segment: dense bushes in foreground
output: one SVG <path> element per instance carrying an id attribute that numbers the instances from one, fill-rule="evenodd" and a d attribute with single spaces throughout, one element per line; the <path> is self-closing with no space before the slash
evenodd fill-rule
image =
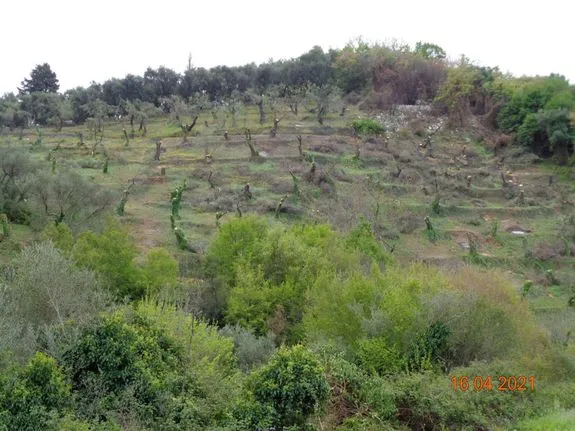
<path id="1" fill-rule="evenodd" d="M 186 281 L 170 275 L 173 263 L 164 252 L 156 249 L 142 266 L 135 264 L 129 238 L 113 223 L 100 234 L 82 234 L 76 241 L 61 227 L 45 232 L 53 241 L 25 248 L 5 278 L 0 293 L 0 430 L 72 429 L 137 430 L 222 430 L 287 429 L 390 430 L 488 429 L 575 407 L 575 357 L 564 346 L 553 344 L 535 322 L 527 304 L 501 273 L 468 268 L 445 274 L 422 265 L 400 266 L 378 247 L 370 232 L 361 227 L 344 236 L 325 225 L 271 225 L 264 219 L 244 216 L 224 224 L 196 271 L 196 279 Z M 536 391 L 454 391 L 451 380 L 451 376 L 535 375 Z M 126 302 L 119 292 L 134 292 L 134 285 L 145 290 L 147 297 Z M 34 302 L 21 303 L 22 292 L 34 292 Z M 113 267 L 124 264 L 123 273 Z"/>

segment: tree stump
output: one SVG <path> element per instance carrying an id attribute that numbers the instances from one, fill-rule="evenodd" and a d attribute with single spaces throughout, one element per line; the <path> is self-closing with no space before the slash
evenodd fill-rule
<path id="1" fill-rule="evenodd" d="M 161 151 L 162 141 L 157 141 L 155 145 L 156 145 L 156 151 L 154 157 L 154 161 L 160 161 L 160 157 Z"/>
<path id="2" fill-rule="evenodd" d="M 252 193 L 250 189 L 250 184 L 248 183 L 244 186 L 243 193 L 245 198 L 249 200 L 250 199 L 252 199 Z"/>
<path id="3" fill-rule="evenodd" d="M 288 196 L 286 195 L 280 199 L 280 200 L 276 208 L 275 213 L 275 217 L 276 219 L 279 218 L 279 215 L 281 211 L 283 205 Z"/>

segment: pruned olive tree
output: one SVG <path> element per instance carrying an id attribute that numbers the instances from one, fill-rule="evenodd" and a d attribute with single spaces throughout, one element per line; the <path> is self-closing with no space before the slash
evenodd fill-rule
<path id="1" fill-rule="evenodd" d="M 104 127 L 106 119 L 114 112 L 115 109 L 101 100 L 97 99 L 89 102 L 86 106 L 89 116 L 86 120 L 86 124 L 90 134 L 89 136 L 95 141 L 101 142 L 103 140 L 104 132 Z"/>
<path id="2" fill-rule="evenodd" d="M 327 115 L 332 112 L 338 112 L 341 108 L 342 100 L 341 95 L 341 91 L 338 87 L 328 84 L 326 84 L 320 87 L 316 85 L 310 86 L 307 94 L 306 103 L 310 111 L 316 115 L 317 121 L 322 126 Z"/>
<path id="3" fill-rule="evenodd" d="M 129 136 L 133 139 L 136 135 L 136 125 L 138 128 L 138 132 L 144 137 L 147 133 L 147 124 L 150 118 L 161 114 L 161 110 L 157 108 L 151 103 L 147 102 L 143 102 L 140 100 L 136 100 L 132 101 L 122 101 L 121 106 L 126 115 L 130 125 L 130 131 Z"/>
<path id="4" fill-rule="evenodd" d="M 291 112 L 297 117 L 299 113 L 299 107 L 305 100 L 307 95 L 308 89 L 307 85 L 301 85 L 289 85 L 285 87 L 284 91 L 286 102 Z"/>
<path id="5" fill-rule="evenodd" d="M 235 128 L 237 127 L 237 119 L 241 113 L 244 109 L 244 104 L 242 98 L 242 96 L 238 90 L 233 90 L 230 96 L 223 100 L 223 104 L 226 110 L 230 115 L 232 119 L 232 127 Z"/>
<path id="6" fill-rule="evenodd" d="M 251 101 L 251 103 L 255 104 L 258 108 L 259 118 L 259 123 L 262 125 L 266 122 L 266 113 L 265 109 L 266 105 L 266 99 L 265 94 L 257 89 L 252 90 L 247 92 L 247 95 Z"/>
<path id="7" fill-rule="evenodd" d="M 218 130 L 225 130 L 224 136 L 227 141 L 228 139 L 228 131 L 224 129 L 226 129 L 228 118 L 228 112 L 226 104 L 222 101 L 214 101 L 212 105 L 213 106 L 211 112 L 214 119 L 217 123 Z"/>
<path id="8" fill-rule="evenodd" d="M 173 96 L 163 98 L 161 103 L 165 110 L 169 112 L 172 119 L 180 128 L 182 130 L 183 142 L 188 142 L 188 138 L 194 127 L 196 126 L 200 113 L 208 107 L 206 98 L 202 95 L 199 95 L 191 97 L 186 101 L 177 95 L 171 95 Z"/>
<path id="9" fill-rule="evenodd" d="M 137 100 L 133 102 L 133 106 L 135 110 L 132 112 L 134 115 L 134 119 L 130 118 L 131 124 L 134 121 L 138 123 L 138 132 L 143 136 L 147 136 L 147 125 L 150 119 L 155 117 L 161 115 L 161 110 L 155 107 L 153 103 Z M 132 126 L 132 131 L 134 130 L 134 126 Z"/>
<path id="10" fill-rule="evenodd" d="M 273 120 L 280 119 L 285 115 L 287 107 L 285 97 L 285 86 L 281 85 L 272 85 L 267 89 L 265 94 L 268 106 L 271 111 Z"/>

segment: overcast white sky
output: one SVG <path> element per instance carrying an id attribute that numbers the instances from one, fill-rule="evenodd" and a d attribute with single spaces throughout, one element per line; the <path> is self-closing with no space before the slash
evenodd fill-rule
<path id="1" fill-rule="evenodd" d="M 388 41 L 394 38 L 413 45 L 419 40 L 433 42 L 443 47 L 451 58 L 464 53 L 479 64 L 499 67 L 516 75 L 561 73 L 575 84 L 574 26 L 575 4 L 572 0 L 481 0 L 477 1 L 455 0 L 356 0 L 343 2 L 306 0 L 275 1 L 245 0 L 186 1 L 164 0 L 0 0 L 0 40 L 2 44 L 0 71 L 0 94 L 15 90 L 36 64 L 48 62 L 59 78 L 62 90 L 89 85 L 90 81 L 102 82 L 111 77 L 123 77 L 128 73 L 143 74 L 147 66 L 165 66 L 181 72 L 185 69 L 189 52 L 195 66 L 211 67 L 220 64 L 233 65 L 299 56 L 314 46 L 341 48 L 352 38 L 362 36 L 369 41 Z"/>

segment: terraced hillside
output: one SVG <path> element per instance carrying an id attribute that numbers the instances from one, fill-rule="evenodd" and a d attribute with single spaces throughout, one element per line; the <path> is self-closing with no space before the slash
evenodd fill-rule
<path id="1" fill-rule="evenodd" d="M 559 169 L 518 148 L 500 149 L 495 156 L 488 137 L 479 126 L 453 131 L 423 108 L 409 108 L 377 117 L 388 129 L 386 136 L 355 136 L 350 123 L 361 115 L 356 112 L 330 119 L 321 127 L 312 118 L 282 117 L 276 137 L 270 135 L 271 124 L 259 125 L 256 112 L 249 111 L 228 136 L 207 118 L 200 117 L 193 136 L 184 143 L 179 130 L 166 119 L 158 119 L 149 126 L 147 136 L 133 136 L 127 143 L 120 123 L 105 124 L 103 141 L 90 140 L 90 131 L 84 127 L 67 127 L 58 132 L 26 130 L 21 134 L 4 133 L 1 144 L 27 148 L 50 169 L 54 155 L 56 171 L 69 168 L 113 191 L 117 202 L 132 182 L 123 218 L 142 252 L 161 245 L 188 259 L 187 253 L 178 252 L 170 223 L 170 192 L 186 179 L 178 224 L 195 250 L 204 249 L 217 229 L 217 224 L 242 214 L 255 212 L 288 224 L 305 218 L 328 221 L 341 230 L 350 230 L 363 218 L 371 224 L 380 242 L 400 261 L 422 261 L 448 269 L 467 264 L 504 268 L 551 327 L 559 318 L 575 319 L 575 310 L 566 304 L 575 294 L 575 222 L 574 218 L 575 184 L 570 168 Z M 11 237 L 0 244 L 3 261 L 25 244 L 39 237 L 39 226 L 13 225 Z M 249 127 L 258 157 L 252 157 L 246 142 L 245 129 Z M 155 143 L 161 142 L 160 161 L 154 161 Z M 107 173 L 102 172 L 105 158 L 109 158 Z M 85 143 L 80 145 L 80 133 Z"/>
<path id="2" fill-rule="evenodd" d="M 366 371 L 365 386 L 377 376 L 383 389 L 383 405 L 369 398 L 354 408 L 343 396 L 345 378 L 337 374 L 339 356 L 326 354 L 322 359 L 328 368 L 326 375 L 331 384 L 330 401 L 319 423 L 325 429 L 345 429 L 345 418 L 379 420 L 380 410 L 402 429 L 430 429 L 421 424 L 450 423 L 452 410 L 440 410 L 436 419 L 426 412 L 454 405 L 454 412 L 467 412 L 461 424 L 516 423 L 506 409 L 517 403 L 526 418 L 519 429 L 535 429 L 540 424 L 568 422 L 573 412 L 570 398 L 558 383 L 569 371 L 561 352 L 573 352 L 575 320 L 575 183 L 571 167 L 559 168 L 516 146 L 508 148 L 492 145 L 498 140 L 476 122 L 459 129 L 449 127 L 445 118 L 434 116 L 426 106 L 415 106 L 372 116 L 386 128 L 386 133 L 369 135 L 355 134 L 352 123 L 366 115 L 352 110 L 344 116 L 329 117 L 319 126 L 312 114 L 282 116 L 274 136 L 272 123 L 260 124 L 257 109 L 247 110 L 235 127 L 226 130 L 208 115 L 202 115 L 186 140 L 180 128 L 163 117 L 150 122 L 146 135 L 118 122 L 106 122 L 100 135 L 92 125 L 3 133 L 0 139 L 2 183 L 7 191 L 24 191 L 33 211 L 21 216 L 27 223 L 3 222 L 0 245 L 0 264 L 9 263 L 24 247 L 45 238 L 45 228 L 63 220 L 76 235 L 88 227 L 98 231 L 108 212 L 126 226 L 136 243 L 146 276 L 153 272 L 147 252 L 162 246 L 178 259 L 180 280 L 187 285 L 186 295 L 202 290 L 203 254 L 217 234 L 219 227 L 235 218 L 257 213 L 277 227 L 303 222 L 327 222 L 346 233 L 360 226 L 373 232 L 385 252 L 380 264 L 387 264 L 389 254 L 396 262 L 385 279 L 375 271 L 372 275 L 392 298 L 396 284 L 410 290 L 398 273 L 429 270 L 407 264 L 420 261 L 448 272 L 450 282 L 469 295 L 477 294 L 478 314 L 472 318 L 484 346 L 497 345 L 497 323 L 482 329 L 481 305 L 500 300 L 506 306 L 500 310 L 487 305 L 491 318 L 512 308 L 527 312 L 526 300 L 539 323 L 550 335 L 542 345 L 560 346 L 561 353 L 548 359 L 524 358 L 529 366 L 545 374 L 541 380 L 542 395 L 453 392 L 448 375 L 404 372 L 385 347 L 374 351 L 378 339 L 366 337 L 353 348 L 359 364 L 380 364 L 381 352 L 388 352 L 382 371 Z M 325 316 L 339 315 L 322 296 L 338 278 L 334 275 L 313 288 L 319 306 L 305 311 L 314 324 L 306 328 L 329 334 L 333 322 L 313 319 L 326 306 Z M 510 298 L 500 275 L 466 269 L 451 271 L 468 265 L 497 269 L 508 277 L 521 296 Z M 273 316 L 257 323 L 282 335 L 283 308 L 271 304 Z M 454 374 L 498 370 L 502 363 L 472 362 L 469 367 L 449 370 Z M 400 291 L 398 323 L 413 305 L 413 292 Z M 18 176 L 17 167 L 25 172 L 28 154 L 41 166 Z M 363 275 L 355 274 L 338 288 L 351 290 Z M 537 414 L 549 417 L 529 419 L 530 402 L 538 408 Z M 302 293 L 295 308 L 291 313 L 301 320 Z M 430 309 L 441 303 L 441 293 L 426 302 Z M 524 327 L 507 326 L 505 334 L 519 334 Z M 437 405 L 421 407 L 428 396 L 440 400 Z M 240 304 L 252 304 L 252 296 L 239 294 Z M 350 296 L 341 308 L 356 306 L 356 296 Z M 259 343 L 266 337 L 263 330 L 251 337 Z M 527 315 L 528 331 L 539 341 Z M 357 268 L 375 269 L 359 259 Z M 356 286 L 371 288 L 367 278 Z M 287 281 L 274 289 L 282 293 Z M 276 255 L 270 250 L 270 261 L 275 264 Z M 152 307 L 145 298 L 140 307 Z M 220 331 L 241 331 L 226 326 Z M 492 415 L 492 402 L 500 406 Z M 123 256 L 120 246 L 113 256 Z M 418 387 L 419 397 L 410 395 Z M 247 305 L 239 311 L 250 313 Z"/>

